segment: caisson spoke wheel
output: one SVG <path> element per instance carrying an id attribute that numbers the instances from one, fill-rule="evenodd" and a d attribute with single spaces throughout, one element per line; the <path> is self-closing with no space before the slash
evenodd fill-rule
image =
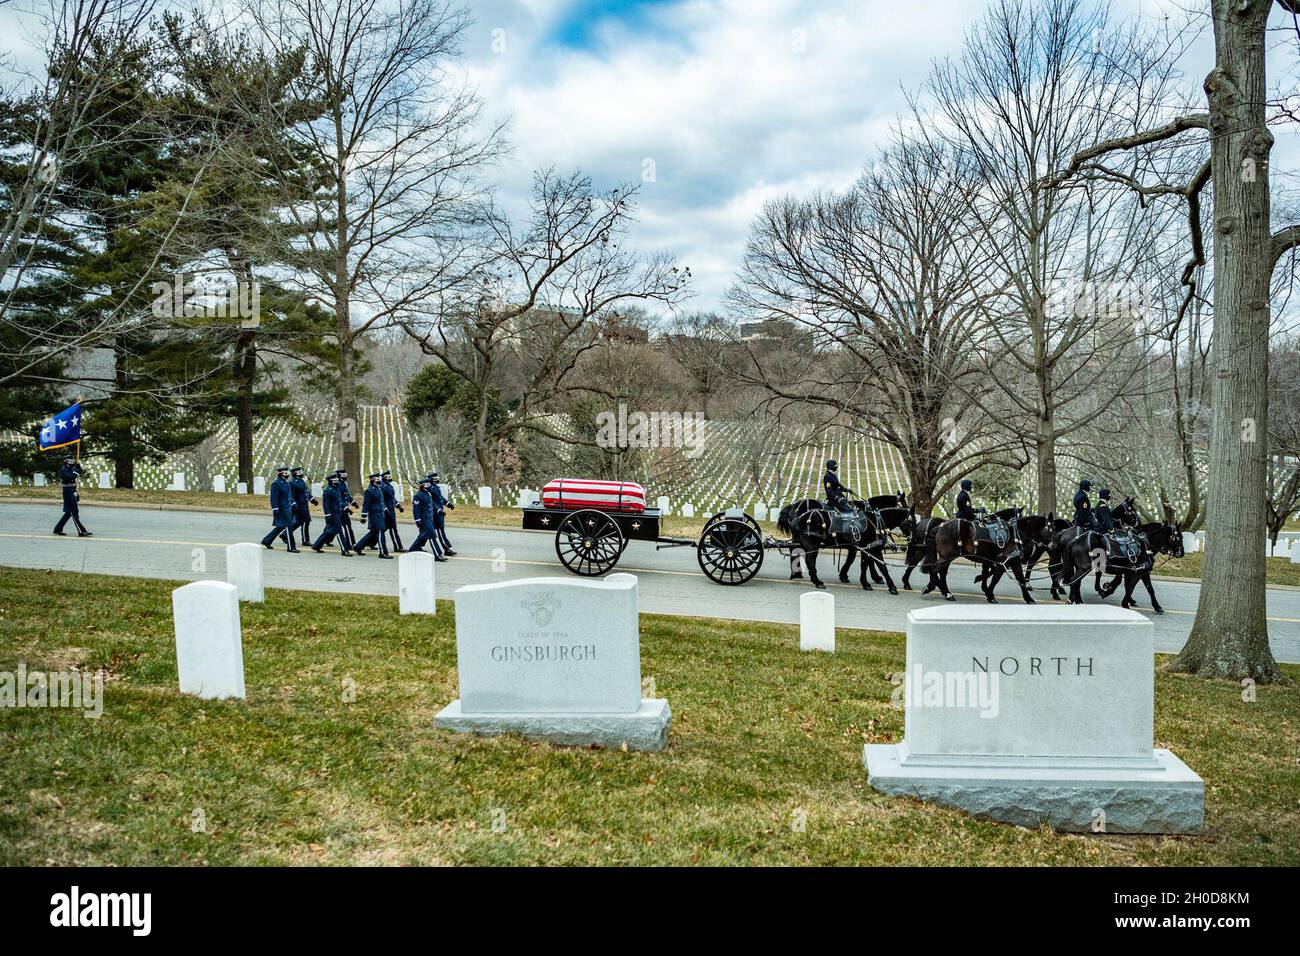
<path id="1" fill-rule="evenodd" d="M 756 532 L 761 538 L 762 534 L 762 530 L 756 519 L 747 513 L 743 513 L 741 517 L 737 519 L 731 519 L 727 518 L 726 511 L 715 513 L 705 524 L 706 531 L 715 524 L 725 520 L 738 521 L 742 521 Z"/>
<path id="2" fill-rule="evenodd" d="M 723 585 L 738 585 L 750 580 L 760 569 L 763 561 L 764 551 L 760 534 L 752 524 L 743 520 L 726 518 L 716 521 L 711 520 L 702 533 L 697 549 L 697 559 L 702 570 L 711 580 Z"/>
<path id="3" fill-rule="evenodd" d="M 555 544 L 557 555 L 564 566 L 573 573 L 585 576 L 595 576 L 605 573 L 615 566 L 626 544 L 625 539 L 619 526 L 608 514 L 595 510 L 581 510 L 566 516 L 557 527 Z"/>

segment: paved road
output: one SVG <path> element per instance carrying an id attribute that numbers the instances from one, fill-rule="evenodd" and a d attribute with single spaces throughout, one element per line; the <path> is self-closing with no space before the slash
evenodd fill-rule
<path id="1" fill-rule="evenodd" d="M 87 507 L 82 515 L 96 535 L 86 539 L 50 535 L 58 507 L 44 504 L 0 503 L 0 565 L 104 573 L 178 580 L 225 579 L 224 545 L 259 540 L 269 527 L 269 519 L 254 515 Z M 656 549 L 652 543 L 632 541 L 618 569 L 640 576 L 640 602 L 643 612 L 791 623 L 798 622 L 798 599 L 808 583 L 788 580 L 788 563 L 771 551 L 759 575 L 746 585 L 732 588 L 713 584 L 699 571 L 693 548 Z M 508 530 L 455 527 L 454 516 L 449 531 L 459 556 L 437 566 L 439 594 L 445 597 L 460 585 L 526 577 L 564 575 L 549 534 Z M 266 584 L 270 587 L 397 595 L 397 562 L 366 557 L 345 559 L 336 552 L 288 554 L 281 547 L 266 556 Z M 882 587 L 872 592 L 837 583 L 831 585 L 839 626 L 903 631 L 908 610 L 940 603 L 936 595 L 921 598 L 917 590 L 890 596 Z M 1142 611 L 1154 621 L 1157 650 L 1176 651 L 1182 646 L 1194 618 L 1199 584 L 1156 581 L 1165 615 Z M 1279 660 L 1300 663 L 1300 591 L 1270 589 L 1268 598 L 1271 644 Z M 983 600 L 972 580 L 974 571 L 962 562 L 952 568 L 949 581 L 959 600 Z M 1007 600 L 1019 601 L 1018 589 L 1004 580 L 997 592 Z M 415 536 L 409 525 L 401 530 L 405 541 Z M 835 578 L 823 559 L 822 578 Z M 892 568 L 897 580 L 902 568 Z"/>

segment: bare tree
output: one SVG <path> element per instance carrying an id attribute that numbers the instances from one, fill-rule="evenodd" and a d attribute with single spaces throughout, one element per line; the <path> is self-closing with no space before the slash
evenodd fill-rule
<path id="1" fill-rule="evenodd" d="M 1192 249 L 1184 276 L 1192 295 L 1195 271 L 1207 262 L 1201 226 L 1200 195 L 1210 184 L 1214 203 L 1212 375 L 1206 528 L 1207 548 L 1196 617 L 1188 640 L 1171 669 L 1214 677 L 1250 678 L 1263 683 L 1285 680 L 1269 646 L 1264 558 L 1259 547 L 1259 532 L 1267 526 L 1269 441 L 1269 352 L 1271 283 L 1276 264 L 1300 243 L 1300 224 L 1272 230 L 1269 158 L 1274 139 L 1270 131 L 1265 53 L 1267 27 L 1274 0 L 1211 0 L 1216 62 L 1203 83 L 1209 111 L 1182 113 L 1123 136 L 1102 138 L 1074 153 L 1063 172 L 1069 177 L 1105 167 L 1111 154 L 1129 154 L 1192 132 L 1200 143 L 1208 136 L 1208 157 L 1193 178 L 1179 182 L 1132 180 L 1133 190 L 1145 194 L 1161 192 L 1186 198 Z M 1300 15 L 1300 2 L 1279 0 L 1278 5 L 1293 17 Z"/>
<path id="2" fill-rule="evenodd" d="M 476 175 L 501 152 L 500 127 L 484 130 L 479 126 L 480 104 L 474 91 L 450 78 L 445 65 L 456 54 L 469 21 L 467 13 L 447 0 L 274 0 L 249 0 L 251 17 L 282 57 L 304 49 L 308 63 L 299 87 L 300 100 L 320 105 L 319 115 L 290 125 L 292 139 L 313 159 L 320 185 L 308 200 L 301 200 L 296 176 L 285 180 L 285 203 L 295 235 L 296 255 L 290 257 L 300 287 L 333 313 L 339 353 L 337 394 L 338 434 L 345 468 L 358 473 L 356 342 L 365 332 L 391 325 L 459 277 L 460 232 L 480 188 Z"/>
<path id="3" fill-rule="evenodd" d="M 470 415 L 475 451 L 486 485 L 496 485 L 496 445 L 521 429 L 533 431 L 561 441 L 594 444 L 596 437 L 567 434 L 554 429 L 548 420 L 557 402 L 580 388 L 571 374 L 585 354 L 603 343 L 602 329 L 618 322 L 618 309 L 645 302 L 676 303 L 685 293 L 690 273 L 662 254 L 642 256 L 621 248 L 634 210 L 635 186 L 621 186 L 603 194 L 594 191 L 590 179 L 579 172 L 565 177 L 546 170 L 536 175 L 530 219 L 521 229 L 496 209 L 485 210 L 480 262 L 468 278 L 417 315 L 404 314 L 399 321 L 426 353 L 434 356 L 469 384 L 476 404 Z M 502 373 L 509 367 L 514 369 L 513 408 L 506 412 L 501 406 Z"/>

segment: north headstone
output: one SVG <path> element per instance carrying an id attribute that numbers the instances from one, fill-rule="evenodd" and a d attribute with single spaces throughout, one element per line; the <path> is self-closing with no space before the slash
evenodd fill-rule
<path id="1" fill-rule="evenodd" d="M 237 589 L 234 585 L 215 581 L 197 581 L 175 589 L 172 596 L 179 687 L 181 692 L 205 698 L 245 698 L 245 690 L 239 610 Z"/>
<path id="2" fill-rule="evenodd" d="M 905 729 L 901 743 L 866 745 L 863 757 L 870 785 L 878 791 L 930 801 L 994 820 L 1032 828 L 1044 823 L 1065 831 L 1127 833 L 1186 833 L 1200 831 L 1204 814 L 1204 782 L 1168 749 L 1153 749 L 1154 651 L 1152 622 L 1136 612 L 1100 605 L 1045 607 L 979 605 L 909 611 L 904 689 Z"/>
<path id="3" fill-rule="evenodd" d="M 227 582 L 237 588 L 240 600 L 260 603 L 264 601 L 264 548 L 258 543 L 239 543 L 226 546 L 226 568 Z"/>
<path id="4" fill-rule="evenodd" d="M 802 594 L 800 598 L 800 651 L 825 651 L 833 653 L 835 649 L 835 616 L 833 595 L 822 591 L 810 591 Z"/>
<path id="5" fill-rule="evenodd" d="M 641 698 L 637 578 L 618 572 L 602 579 L 534 578 L 462 587 L 455 592 L 457 651 L 460 697 L 436 715 L 435 727 L 481 734 L 513 733 L 558 744 L 654 750 L 665 748 L 672 715 L 667 700 Z"/>
<path id="6" fill-rule="evenodd" d="M 259 475 L 255 475 L 253 482 L 253 493 L 256 495 L 261 496 L 266 494 L 266 477 Z"/>
<path id="7" fill-rule="evenodd" d="M 216 493 L 226 493 L 226 480 L 224 475 L 218 474 L 213 477 L 213 491 Z"/>
<path id="8" fill-rule="evenodd" d="M 399 574 L 399 611 L 401 615 L 415 614 L 436 615 L 436 605 L 435 560 L 433 555 L 426 552 L 417 551 L 404 553 L 399 556 L 398 570 Z"/>
<path id="9" fill-rule="evenodd" d="M 480 486 L 478 489 L 478 505 L 482 508 L 492 508 L 492 489 L 487 486 Z"/>

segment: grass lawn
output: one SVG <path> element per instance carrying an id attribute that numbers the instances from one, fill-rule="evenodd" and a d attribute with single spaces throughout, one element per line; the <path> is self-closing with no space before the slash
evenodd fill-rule
<path id="1" fill-rule="evenodd" d="M 842 629 L 836 656 L 799 653 L 796 627 L 650 616 L 642 617 L 642 672 L 674 708 L 669 749 L 657 754 L 552 747 L 511 737 L 482 739 L 433 730 L 432 715 L 456 695 L 454 609 L 444 601 L 435 620 L 398 616 L 395 598 L 268 591 L 267 602 L 242 609 L 248 702 L 210 702 L 177 694 L 168 582 L 84 575 L 69 589 L 53 572 L 4 570 L 0 593 L 0 669 L 107 669 L 104 716 L 92 721 L 71 710 L 0 709 L 0 864 L 690 864 L 1300 864 L 1300 691 L 1262 686 L 1254 703 L 1244 703 L 1235 684 L 1159 674 L 1155 736 L 1207 779 L 1207 824 L 1203 836 L 1174 838 L 1066 835 L 977 821 L 961 813 L 877 794 L 866 787 L 861 745 L 901 738 L 904 714 L 890 706 L 887 675 L 903 668 L 902 635 Z M 191 832 L 196 809 L 206 818 L 206 832 Z M 350 680 L 356 701 L 343 701 Z"/>

